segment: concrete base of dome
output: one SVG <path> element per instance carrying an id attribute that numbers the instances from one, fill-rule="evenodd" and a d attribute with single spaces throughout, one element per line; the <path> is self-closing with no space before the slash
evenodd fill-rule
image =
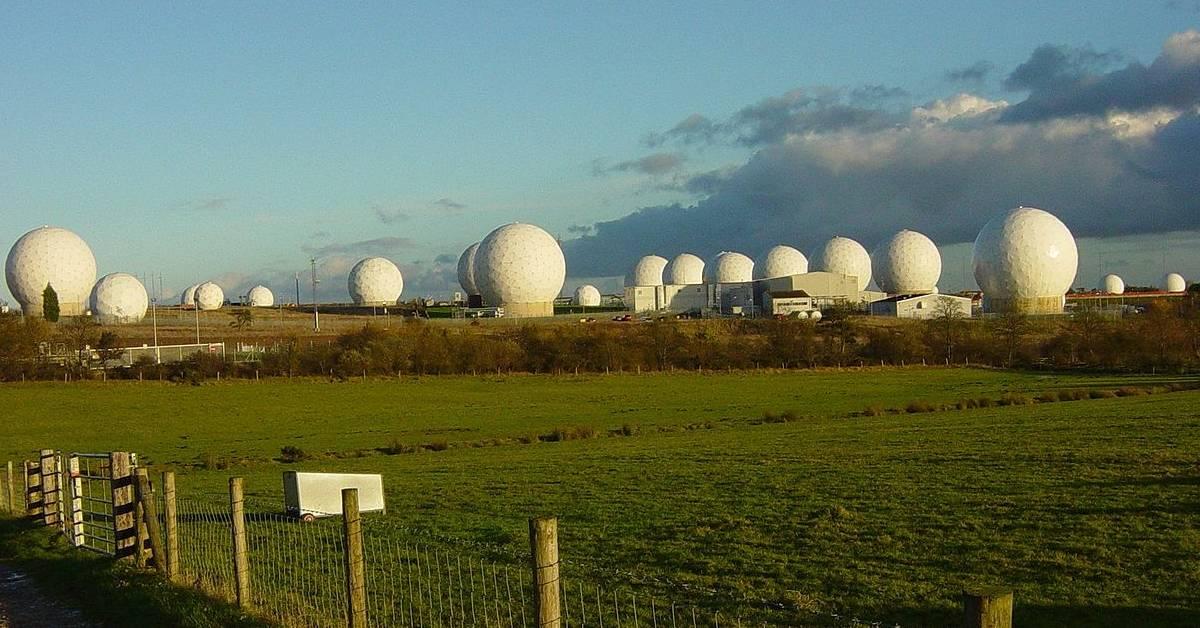
<path id="1" fill-rule="evenodd" d="M 1059 314 L 1063 313 L 1065 305 L 1065 296 L 1061 295 L 1042 297 L 1019 297 L 1009 298 L 989 297 L 985 295 L 982 302 L 983 311 L 987 313 L 1014 313 L 1030 315 L 1036 315 Z"/>
<path id="2" fill-rule="evenodd" d="M 86 314 L 87 310 L 86 304 L 82 303 L 60 303 L 59 307 L 60 317 L 67 317 L 80 316 Z M 43 304 L 39 302 L 35 304 L 22 305 L 22 310 L 23 314 L 28 317 L 37 317 L 39 318 L 43 316 Z"/>
<path id="3" fill-rule="evenodd" d="M 520 318 L 549 317 L 554 315 L 554 305 L 553 301 L 545 301 L 547 302 L 527 303 L 504 303 L 502 306 L 505 318 Z"/>

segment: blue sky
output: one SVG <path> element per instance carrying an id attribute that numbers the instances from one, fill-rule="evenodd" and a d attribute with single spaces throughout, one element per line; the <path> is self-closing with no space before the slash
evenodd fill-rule
<path id="1" fill-rule="evenodd" d="M 447 289 L 445 259 L 504 222 L 529 221 L 570 239 L 572 226 L 617 220 L 643 207 L 697 203 L 703 195 L 662 184 L 665 175 L 680 181 L 705 171 L 743 166 L 765 147 L 726 141 L 666 149 L 684 164 L 673 175 L 612 167 L 659 151 L 644 141 L 695 113 L 722 120 L 752 104 L 800 88 L 854 89 L 868 84 L 900 88 L 899 109 L 969 91 L 984 98 L 1020 101 L 1001 81 L 1043 44 L 1119 54 L 1113 64 L 1154 61 L 1169 37 L 1200 23 L 1200 6 L 1184 3 L 1089 2 L 616 3 L 365 5 L 334 8 L 326 3 L 209 3 L 202 6 L 9 3 L 0 12 L 0 239 L 9 242 L 42 223 L 68 227 L 86 237 L 102 272 L 161 273 L 168 293 L 213 277 L 233 292 L 262 281 L 277 287 L 314 254 L 326 263 L 328 299 L 340 297 L 348 258 L 379 252 L 402 264 L 414 295 Z M 947 72 L 983 61 L 993 70 L 966 87 L 947 80 Z M 811 249 L 805 233 L 781 239 Z"/>

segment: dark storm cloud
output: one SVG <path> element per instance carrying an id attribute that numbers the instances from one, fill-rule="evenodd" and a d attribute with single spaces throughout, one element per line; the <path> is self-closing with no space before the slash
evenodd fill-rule
<path id="1" fill-rule="evenodd" d="M 652 253 L 670 257 L 687 250 L 709 258 L 720 250 L 738 250 L 754 256 L 776 243 L 792 243 L 811 255 L 826 238 L 840 233 L 858 239 L 869 248 L 902 227 L 922 231 L 941 244 L 970 242 L 990 216 L 1017 205 L 1041 206 L 1057 214 L 1078 237 L 1144 234 L 1200 228 L 1200 95 L 1187 86 L 1200 80 L 1200 35 L 1191 31 L 1169 38 L 1162 55 L 1147 68 L 1134 63 L 1106 74 L 1093 74 L 1097 64 L 1110 63 L 1108 53 L 1055 53 L 1041 48 L 1014 80 L 1030 87 L 1030 98 L 1013 106 L 964 94 L 905 112 L 886 106 L 868 108 L 851 104 L 845 94 L 828 95 L 798 90 L 751 104 L 722 125 L 725 138 L 758 148 L 748 162 L 730 170 L 699 173 L 675 184 L 707 195 L 695 204 L 645 207 L 617 220 L 597 223 L 593 233 L 564 243 L 573 276 L 623 275 L 639 256 Z M 1119 120 L 1080 114 L 1109 112 L 1126 108 Z M 679 125 L 664 135 L 686 144 Z M 1078 98 L 1088 93 L 1105 104 L 1098 107 Z M 1046 84 L 1046 76 L 1062 77 L 1063 87 Z M 1177 108 L 1161 117 L 1158 107 L 1174 104 Z M 712 126 L 692 124 L 702 136 Z"/>
<path id="2" fill-rule="evenodd" d="M 389 208 L 375 204 L 372 209 L 377 219 L 384 224 L 393 224 L 406 221 L 410 219 L 409 215 L 398 208 Z"/>
<path id="3" fill-rule="evenodd" d="M 990 62 L 985 60 L 981 60 L 971 65 L 946 72 L 945 76 L 948 81 L 955 83 L 969 83 L 976 84 L 984 82 L 994 69 L 994 65 Z"/>
<path id="4" fill-rule="evenodd" d="M 1008 109 L 1003 117 L 1005 121 L 1031 121 L 1076 115 L 1100 115 L 1112 110 L 1136 112 L 1165 107 L 1179 109 L 1194 107 L 1200 97 L 1200 32 L 1193 30 L 1171 36 L 1165 44 L 1162 53 L 1148 66 L 1135 61 L 1108 73 L 1098 73 L 1093 69 L 1111 62 L 1112 53 L 1097 53 L 1090 51 L 1072 51 L 1057 47 L 1043 46 L 1037 49 L 1029 61 L 1016 68 L 1006 81 L 1008 89 L 1029 91 L 1028 99 Z"/>
<path id="5" fill-rule="evenodd" d="M 206 197 L 181 203 L 178 207 L 186 211 L 216 211 L 228 208 L 234 199 L 231 197 Z"/>
<path id="6" fill-rule="evenodd" d="M 437 208 L 450 211 L 461 211 L 467 209 L 467 205 L 455 201 L 449 198 L 440 198 L 432 204 Z"/>

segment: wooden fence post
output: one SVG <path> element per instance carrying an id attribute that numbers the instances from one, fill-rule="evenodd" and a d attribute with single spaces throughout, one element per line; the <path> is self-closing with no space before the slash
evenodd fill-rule
<path id="1" fill-rule="evenodd" d="M 533 593 L 535 621 L 538 627 L 561 628 L 560 584 L 560 571 L 557 532 L 557 517 L 537 517 L 529 520 L 529 529 L 534 589 Z"/>
<path id="2" fill-rule="evenodd" d="M 349 628 L 367 628 L 367 619 L 365 578 L 365 563 L 358 488 L 344 488 L 342 493 L 346 571 L 346 580 L 348 605 L 347 614 Z"/>
<path id="3" fill-rule="evenodd" d="M 167 563 L 161 531 L 158 520 L 157 504 L 150 483 L 147 470 L 143 467 L 139 467 L 136 472 L 139 501 L 143 515 L 155 568 L 162 575 L 167 575 Z"/>
<path id="4" fill-rule="evenodd" d="M 43 515 L 43 498 L 41 488 L 41 481 L 40 466 L 37 462 L 26 460 L 24 462 L 26 509 L 27 515 L 32 519 L 41 519 Z"/>
<path id="5" fill-rule="evenodd" d="M 6 478 L 7 478 L 5 499 L 6 503 L 5 509 L 11 513 L 15 510 L 14 497 L 14 483 L 13 463 L 10 459 L 7 463 L 7 471 Z"/>
<path id="6" fill-rule="evenodd" d="M 975 589 L 963 591 L 964 619 L 963 625 L 967 628 L 1012 628 L 1013 594 L 1011 590 L 997 589 Z"/>
<path id="7" fill-rule="evenodd" d="M 133 483 L 132 462 L 129 452 L 109 452 L 109 463 L 111 482 L 114 535 L 114 552 L 116 557 L 123 558 L 134 556 L 135 550 L 140 551 L 136 519 L 136 508 Z"/>
<path id="8" fill-rule="evenodd" d="M 250 591 L 250 576 L 248 564 L 248 550 L 245 525 L 244 510 L 243 479 L 239 477 L 230 478 L 229 486 L 231 515 L 231 527 L 233 546 L 233 557 L 236 595 L 236 600 L 239 607 L 246 608 L 251 606 Z"/>
<path id="9" fill-rule="evenodd" d="M 175 479 L 174 473 L 170 471 L 164 471 L 162 479 L 164 498 L 164 511 L 166 542 L 166 567 L 168 579 L 177 580 L 179 573 L 179 541 L 178 536 Z"/>
<path id="10" fill-rule="evenodd" d="M 42 498 L 43 525 L 48 526 L 59 525 L 60 503 L 60 493 L 58 489 L 58 471 L 55 463 L 56 457 L 53 449 L 42 449 L 40 453 L 40 464 L 39 468 Z"/>
<path id="11" fill-rule="evenodd" d="M 57 485 L 59 496 L 58 502 L 59 508 L 58 518 L 60 527 L 73 545 L 75 539 L 73 532 L 72 526 L 68 517 L 69 509 L 72 504 L 68 498 L 71 494 L 69 491 L 70 487 L 67 467 L 64 463 L 61 451 L 55 453 L 55 466 L 57 470 Z"/>

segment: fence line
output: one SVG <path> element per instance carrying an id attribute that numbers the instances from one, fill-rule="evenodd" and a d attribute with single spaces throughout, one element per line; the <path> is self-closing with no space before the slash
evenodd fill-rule
<path id="1" fill-rule="evenodd" d="M 38 460 L 23 463 L 23 509 L 27 517 L 60 529 L 72 545 L 153 567 L 170 579 L 221 600 L 238 603 L 287 627 L 364 626 L 538 628 L 632 627 L 671 628 L 770 625 L 885 628 L 885 624 L 827 613 L 814 613 L 783 602 L 742 598 L 588 563 L 560 559 L 556 518 L 530 518 L 530 551 L 523 556 L 481 545 L 390 524 L 383 515 L 360 517 L 356 488 L 343 490 L 343 513 L 322 513 L 310 523 L 286 513 L 283 502 L 242 497 L 240 478 L 231 478 L 228 504 L 177 496 L 169 472 L 158 482 L 137 465 L 136 456 L 125 452 L 68 455 L 43 449 Z M 1012 592 L 1000 590 L 963 594 L 965 624 L 982 628 L 1011 628 Z M 14 511 L 15 477 L 0 475 L 5 509 Z"/>

